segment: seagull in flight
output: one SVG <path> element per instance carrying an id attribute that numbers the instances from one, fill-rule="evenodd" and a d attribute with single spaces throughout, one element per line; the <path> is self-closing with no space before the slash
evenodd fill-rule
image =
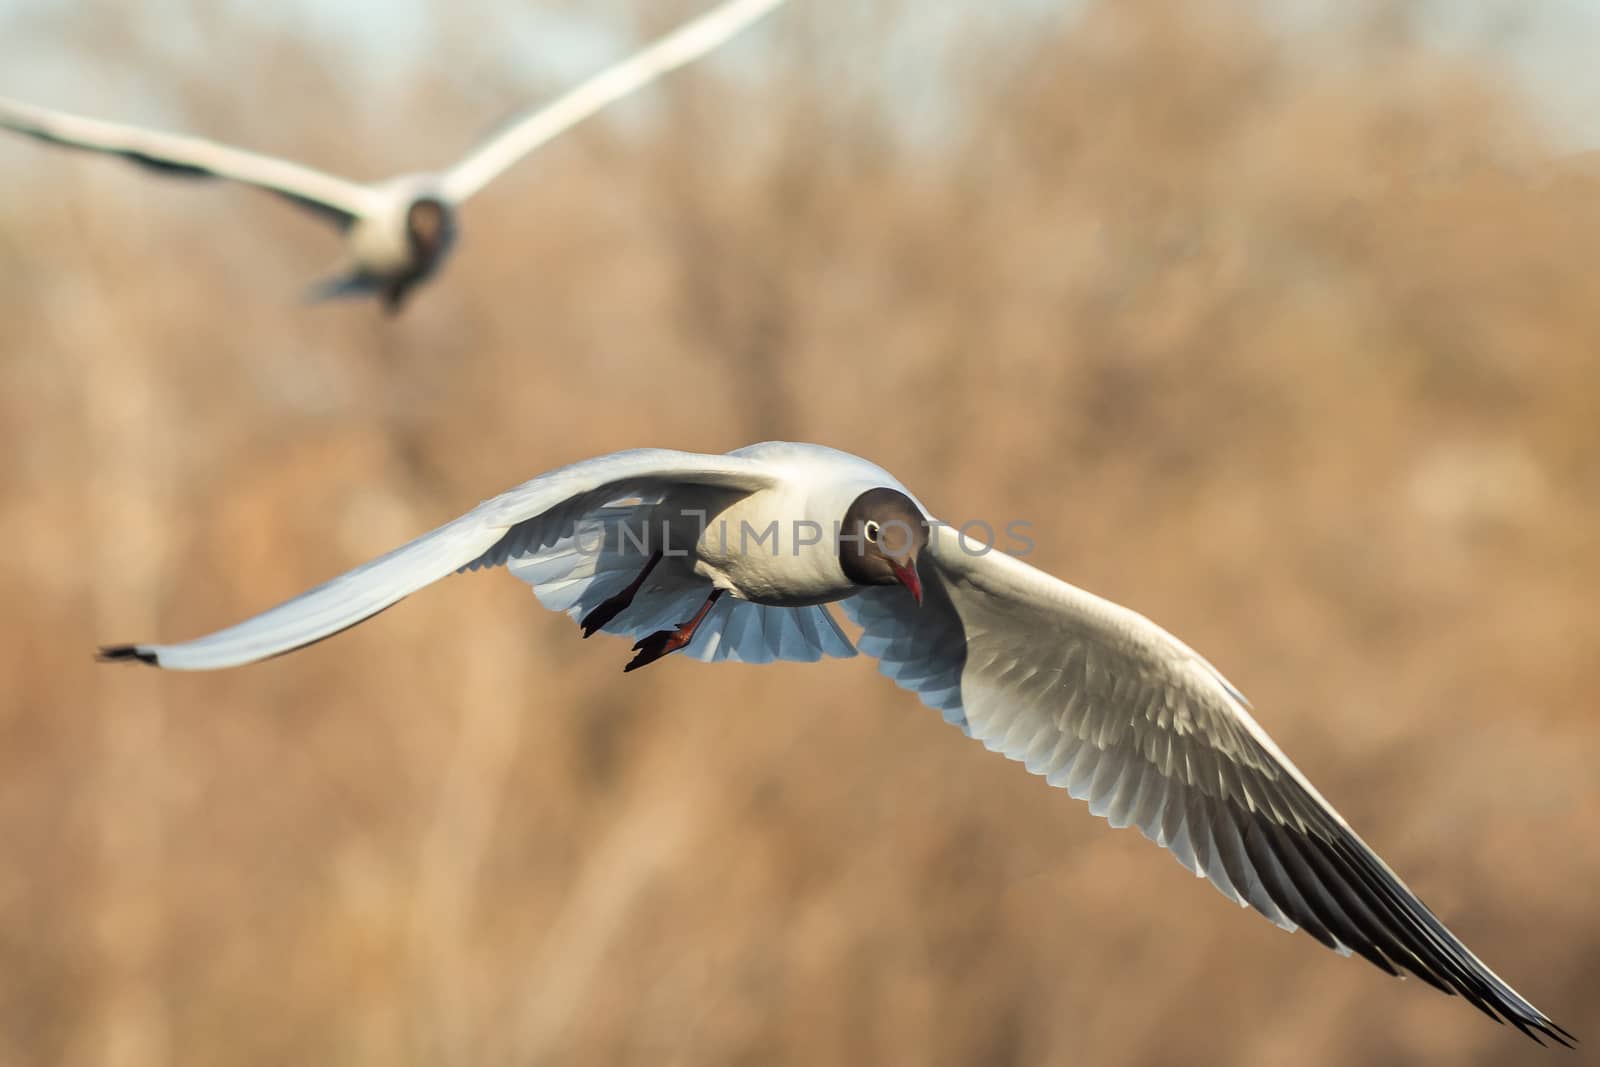
<path id="1" fill-rule="evenodd" d="M 1243 695 L 1197 652 L 1143 616 L 1068 584 L 939 522 L 887 471 L 864 459 L 819 445 L 767 442 L 717 456 L 651 448 L 613 453 L 554 470 L 484 502 L 450 523 L 245 622 L 185 643 L 105 646 L 101 659 L 138 661 L 173 670 L 210 670 L 258 662 L 330 637 L 452 573 L 503 567 L 530 586 L 542 605 L 577 619 L 586 638 L 600 631 L 635 640 L 629 672 L 670 656 L 750 663 L 854 656 L 857 650 L 824 605 L 836 602 L 860 629 L 859 650 L 877 659 L 882 672 L 969 736 L 1047 779 L 1116 827 L 1133 826 L 1231 899 L 1290 931 L 1301 929 L 1340 954 L 1358 954 L 1392 976 L 1407 972 L 1543 1043 L 1576 1040 L 1476 957 L 1359 836 L 1256 722 Z"/>
<path id="2" fill-rule="evenodd" d="M 456 241 L 458 208 L 527 153 L 614 101 L 702 56 L 781 4 L 784 0 L 731 0 L 691 21 L 555 100 L 510 122 L 446 171 L 403 175 L 375 183 L 357 183 L 303 165 L 192 136 L 162 132 L 70 114 L 0 97 L 0 127 L 59 145 L 108 153 L 172 176 L 230 179 L 271 192 L 337 226 L 345 235 L 350 262 L 342 274 L 313 286 L 307 295 L 312 300 L 376 295 L 389 313 L 398 312 L 410 290 L 434 274 Z"/>

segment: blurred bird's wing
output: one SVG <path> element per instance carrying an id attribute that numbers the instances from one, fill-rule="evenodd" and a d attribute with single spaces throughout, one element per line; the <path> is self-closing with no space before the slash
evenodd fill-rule
<path id="1" fill-rule="evenodd" d="M 518 118 L 475 149 L 442 177 L 442 189 L 455 204 L 471 197 L 527 153 L 611 103 L 671 71 L 702 56 L 779 5 L 784 0 L 732 0 L 687 23 L 619 63 L 599 73 L 546 106 Z"/>
<path id="2" fill-rule="evenodd" d="M 921 609 L 899 589 L 868 589 L 843 602 L 847 612 L 863 629 L 858 649 L 879 659 L 881 671 L 968 733 L 1083 801 L 1115 827 L 1135 826 L 1234 901 L 1254 908 L 1284 929 L 1301 928 L 1343 955 L 1355 951 L 1392 975 L 1402 968 L 1530 1035 L 1568 1044 L 1573 1038 L 1493 973 L 1442 924 L 1313 787 L 1250 715 L 1244 697 L 1198 654 L 1147 619 L 996 551 L 978 552 L 947 527 L 935 525 L 919 565 L 926 600 Z"/>
<path id="3" fill-rule="evenodd" d="M 687 490 L 724 490 L 735 496 L 769 488 L 778 479 L 761 460 L 643 448 L 579 462 L 543 475 L 481 504 L 465 515 L 393 551 L 240 624 L 185 643 L 112 646 L 101 650 L 104 659 L 135 659 L 173 670 L 210 670 L 246 664 L 294 650 L 354 626 L 423 587 L 461 570 L 500 566 L 571 536 L 580 518 L 610 502 L 637 496 L 667 496 Z"/>
<path id="4" fill-rule="evenodd" d="M 161 132 L 56 111 L 0 97 L 0 126 L 50 143 L 116 155 L 147 168 L 175 176 L 229 179 L 264 189 L 344 226 L 379 203 L 379 196 L 368 187 L 291 162 L 223 145 L 203 138 Z"/>

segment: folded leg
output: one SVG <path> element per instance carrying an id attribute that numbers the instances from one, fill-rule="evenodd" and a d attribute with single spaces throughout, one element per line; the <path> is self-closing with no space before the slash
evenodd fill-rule
<path id="1" fill-rule="evenodd" d="M 714 589 L 693 617 L 672 630 L 657 631 L 640 640 L 633 648 L 638 654 L 624 668 L 624 672 L 630 672 L 657 660 L 688 645 L 693 638 L 697 629 L 722 594 L 723 589 Z"/>
<path id="2" fill-rule="evenodd" d="M 601 629 L 629 606 L 651 572 L 662 558 L 662 550 L 656 549 L 639 574 L 622 590 L 608 598 L 585 615 L 580 624 L 585 639 Z"/>

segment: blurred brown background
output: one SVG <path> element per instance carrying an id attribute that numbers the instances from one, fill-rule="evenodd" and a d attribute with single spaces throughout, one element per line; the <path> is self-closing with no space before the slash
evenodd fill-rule
<path id="1" fill-rule="evenodd" d="M 333 236 L 268 197 L 237 188 L 188 185 L 56 150 L 0 141 L 0 828 L 0 1064 L 1009 1064 L 1600 1063 L 1596 690 L 1600 683 L 1600 179 L 1560 153 L 1500 70 L 1428 46 L 1396 4 L 1295 34 L 1246 6 L 1107 0 L 1076 11 L 923 8 L 798 0 L 727 51 L 546 147 L 467 206 L 457 255 L 393 322 L 371 304 L 302 308 L 295 298 L 339 256 Z M 1153 847 L 966 740 L 860 660 L 756 669 L 672 661 L 624 678 L 625 644 L 585 641 L 507 576 L 454 578 L 334 641 L 252 668 L 197 677 L 93 664 L 97 642 L 195 636 L 269 606 L 558 463 L 637 444 L 719 451 L 773 436 L 823 441 L 880 460 L 944 517 L 1032 520 L 1039 566 L 1147 613 L 1205 653 L 1251 696 L 1264 724 L 1354 825 L 1488 963 L 1588 1045 L 1549 1054 L 1416 981 L 1401 983 L 1230 906 Z M 127 9 L 105 2 L 15 10 L 9 47 L 60 59 L 56 104 L 215 135 L 363 178 L 447 162 L 495 120 L 689 11 L 649 5 L 603 8 L 618 35 L 572 71 L 510 64 L 500 21 L 523 17 L 482 0 L 414 28 L 435 42 L 413 69 L 342 70 L 336 39 L 201 2 Z"/>

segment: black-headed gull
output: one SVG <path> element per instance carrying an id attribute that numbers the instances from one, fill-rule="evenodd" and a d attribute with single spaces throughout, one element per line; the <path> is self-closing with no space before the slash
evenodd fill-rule
<path id="1" fill-rule="evenodd" d="M 681 27 L 552 102 L 512 121 L 447 171 L 406 175 L 375 183 L 352 182 L 298 164 L 190 136 L 161 132 L 69 114 L 0 97 L 0 126 L 52 143 L 113 154 L 165 173 L 191 177 L 231 179 L 272 192 L 338 226 L 346 234 L 350 263 L 347 271 L 312 288 L 311 299 L 378 295 L 389 312 L 397 311 L 411 288 L 432 276 L 454 243 L 458 207 L 527 153 L 612 102 L 708 52 L 774 8 L 785 0 L 731 0 Z"/>
<path id="2" fill-rule="evenodd" d="M 114 646 L 100 654 L 184 671 L 223 668 L 262 660 L 331 636 L 452 573 L 502 566 L 530 584 L 543 605 L 579 619 L 586 637 L 599 630 L 637 639 L 629 671 L 676 651 L 703 661 L 765 662 L 855 655 L 850 640 L 822 605 L 837 601 L 862 629 L 859 649 L 878 659 L 882 671 L 973 737 L 1045 777 L 1118 827 L 1134 825 L 1235 902 L 1253 907 L 1285 930 L 1301 928 L 1341 954 L 1358 953 L 1392 975 L 1406 970 L 1531 1036 L 1568 1044 L 1572 1038 L 1472 954 L 1357 835 L 1253 720 L 1244 697 L 1207 661 L 1154 623 L 934 521 L 896 478 L 864 459 L 817 445 L 768 442 L 721 455 L 638 449 L 587 460 L 541 475 L 394 551 L 239 625 L 182 644 Z"/>

